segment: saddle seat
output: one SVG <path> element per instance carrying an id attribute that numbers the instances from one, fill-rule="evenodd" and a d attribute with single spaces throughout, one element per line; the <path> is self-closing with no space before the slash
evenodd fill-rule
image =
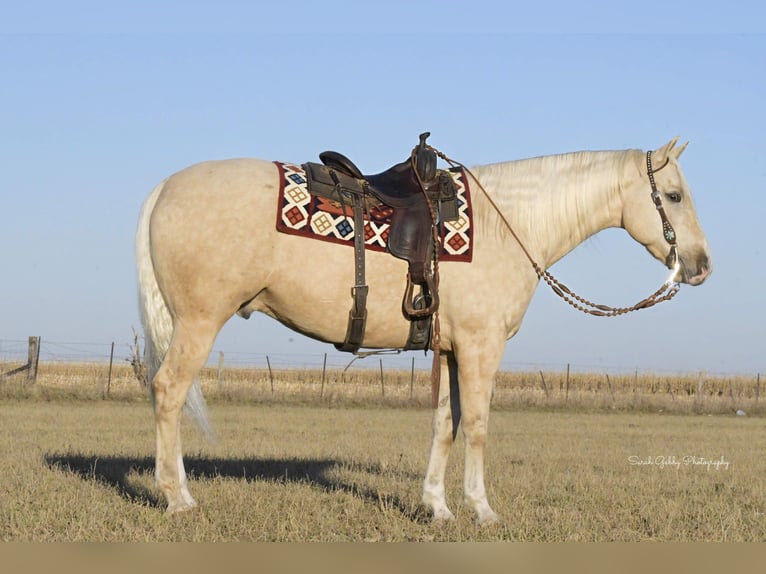
<path id="1" fill-rule="evenodd" d="M 427 285 L 433 256 L 433 229 L 442 218 L 448 221 L 457 218 L 456 197 L 456 188 L 449 174 L 436 169 L 436 153 L 426 145 L 426 139 L 430 134 L 426 132 L 420 135 L 420 140 L 411 157 L 378 174 L 366 175 L 346 156 L 336 151 L 326 151 L 319 154 L 320 159 L 327 168 L 335 170 L 360 182 L 364 195 L 371 195 L 381 203 L 392 208 L 393 212 L 387 243 L 388 251 L 397 257 L 409 261 L 409 276 L 414 284 Z M 435 214 L 430 213 L 429 201 L 434 208 Z"/>
<path id="2" fill-rule="evenodd" d="M 420 203 L 425 203 L 424 192 L 418 179 L 418 175 L 426 187 L 425 192 L 434 200 L 439 200 L 439 190 L 434 188 L 436 172 L 436 156 L 431 150 L 417 150 L 415 159 L 416 167 L 413 167 L 411 158 L 395 165 L 383 172 L 372 175 L 364 175 L 352 161 L 341 153 L 333 151 L 326 151 L 319 154 L 320 160 L 327 166 L 343 172 L 352 177 L 366 182 L 365 190 L 377 198 L 381 203 L 394 208 L 404 208 L 411 207 Z"/>

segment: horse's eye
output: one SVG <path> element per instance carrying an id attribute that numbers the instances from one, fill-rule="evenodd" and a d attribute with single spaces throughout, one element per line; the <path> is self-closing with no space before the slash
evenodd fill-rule
<path id="1" fill-rule="evenodd" d="M 666 196 L 671 202 L 676 203 L 680 203 L 682 200 L 682 195 L 678 192 L 668 192 L 670 193 L 666 193 Z"/>

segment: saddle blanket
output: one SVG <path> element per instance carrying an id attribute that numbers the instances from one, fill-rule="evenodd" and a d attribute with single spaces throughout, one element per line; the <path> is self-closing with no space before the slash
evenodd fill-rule
<path id="1" fill-rule="evenodd" d="M 302 167 L 290 163 L 274 162 L 279 171 L 280 181 L 276 227 L 279 232 L 343 244 L 354 247 L 354 225 L 351 207 L 346 205 L 346 212 L 339 203 L 308 193 L 305 173 Z M 472 229 L 473 223 L 470 194 L 467 176 L 461 168 L 449 171 L 456 185 L 459 216 L 457 220 L 442 223 L 442 250 L 439 260 L 468 262 L 472 261 Z M 384 205 L 377 208 L 370 208 L 365 215 L 365 248 L 376 251 L 385 251 L 392 213 L 392 209 Z"/>

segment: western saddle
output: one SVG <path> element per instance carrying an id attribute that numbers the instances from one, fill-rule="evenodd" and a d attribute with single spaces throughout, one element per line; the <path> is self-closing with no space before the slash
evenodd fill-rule
<path id="1" fill-rule="evenodd" d="M 430 133 L 420 134 L 420 140 L 408 159 L 379 174 L 365 176 L 349 158 L 335 151 L 326 151 L 319 154 L 322 164 L 308 162 L 303 165 L 308 181 L 308 192 L 327 198 L 339 204 L 345 212 L 348 205 L 352 207 L 355 251 L 355 284 L 351 291 L 353 302 L 349 315 L 348 327 L 344 342 L 336 345 L 339 350 L 356 353 L 362 347 L 367 317 L 366 303 L 368 288 L 365 278 L 365 249 L 364 212 L 372 207 L 384 205 L 392 209 L 392 215 L 386 247 L 391 254 L 408 262 L 407 281 L 402 303 L 402 313 L 411 323 L 410 336 L 404 350 L 427 349 L 429 344 L 431 320 L 439 305 L 438 288 L 438 253 L 441 248 L 441 222 L 458 219 L 457 191 L 450 173 L 436 168 L 437 153 L 425 142 Z M 419 293 L 415 294 L 415 286 L 419 287 Z"/>

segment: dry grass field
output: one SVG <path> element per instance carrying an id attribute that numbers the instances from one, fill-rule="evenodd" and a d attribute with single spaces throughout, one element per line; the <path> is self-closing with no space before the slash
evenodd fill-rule
<path id="1" fill-rule="evenodd" d="M 166 517 L 153 482 L 153 429 L 150 402 L 127 368 L 117 368 L 107 390 L 103 365 L 70 367 L 42 366 L 36 389 L 8 380 L 0 385 L 0 541 L 748 541 L 766 541 L 766 426 L 753 390 L 732 381 L 702 382 L 714 391 L 702 398 L 683 394 L 684 383 L 634 389 L 636 381 L 611 379 L 611 392 L 597 377 L 581 384 L 572 376 L 568 395 L 556 375 L 546 375 L 548 398 L 535 377 L 536 390 L 519 388 L 500 378 L 490 425 L 487 476 L 490 501 L 504 520 L 500 525 L 479 529 L 461 501 L 462 439 L 457 440 L 448 471 L 448 499 L 458 519 L 452 524 L 431 525 L 418 505 L 430 438 L 427 380 L 415 379 L 410 399 L 410 373 L 387 379 L 383 390 L 375 373 L 328 374 L 323 394 L 318 381 L 299 383 L 306 373 L 274 373 L 274 393 L 268 374 L 236 373 L 219 382 L 214 371 L 202 377 L 218 441 L 209 444 L 191 424 L 184 424 L 184 443 L 191 488 L 202 509 L 186 516 Z M 749 409 L 748 416 L 735 416 L 734 408 Z M 687 383 L 696 391 L 701 383 L 696 378 Z"/>

